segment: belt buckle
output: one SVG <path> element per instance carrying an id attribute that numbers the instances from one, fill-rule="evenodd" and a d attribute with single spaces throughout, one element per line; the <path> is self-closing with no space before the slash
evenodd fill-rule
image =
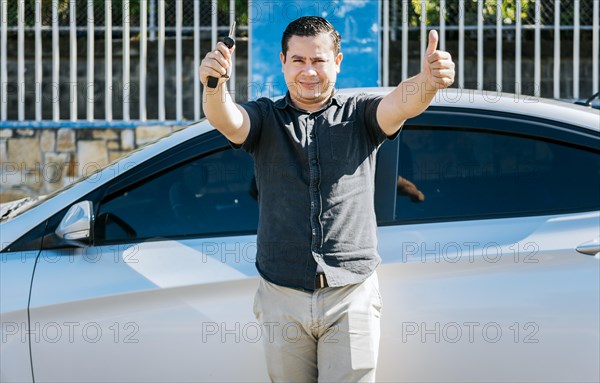
<path id="1" fill-rule="evenodd" d="M 317 273 L 316 275 L 316 279 L 315 284 L 317 289 L 328 287 L 328 285 L 325 274 L 323 273 Z"/>

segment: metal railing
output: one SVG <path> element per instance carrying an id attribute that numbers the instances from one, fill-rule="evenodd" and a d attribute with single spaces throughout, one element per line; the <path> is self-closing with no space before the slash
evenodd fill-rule
<path id="1" fill-rule="evenodd" d="M 103 33 L 104 57 L 104 121 L 113 121 L 113 50 L 114 44 L 112 38 L 114 31 L 122 32 L 121 45 L 123 61 L 122 89 L 122 121 L 130 121 L 131 89 L 131 68 L 130 56 L 132 31 L 139 36 L 139 73 L 138 77 L 139 101 L 139 122 L 147 121 L 148 98 L 153 98 L 157 100 L 158 121 L 165 121 L 165 77 L 165 50 L 166 32 L 174 32 L 176 51 L 175 95 L 176 111 L 175 121 L 183 122 L 182 93 L 182 31 L 193 33 L 194 49 L 194 69 L 200 65 L 200 31 L 210 31 L 213 47 L 217 41 L 217 31 L 229 27 L 218 25 L 217 12 L 211 12 L 210 25 L 200 26 L 201 7 L 207 5 L 207 1 L 159 0 L 139 1 L 138 26 L 131 26 L 131 0 L 122 0 L 121 19 L 117 25 L 113 25 L 113 0 L 103 0 L 104 9 L 98 9 L 96 1 L 87 0 L 85 25 L 81 25 L 81 1 L 68 0 L 69 14 L 69 25 L 60 25 L 61 19 L 58 13 L 60 4 L 66 1 L 44 0 L 45 4 L 51 1 L 52 16 L 44 18 L 42 14 L 42 0 L 29 1 L 21 0 L 0 0 L 0 19 L 1 45 L 0 82 L 2 86 L 0 97 L 0 121 L 7 121 L 8 84 L 12 82 L 7 75 L 7 34 L 17 35 L 17 75 L 18 121 L 25 121 L 25 92 L 25 33 L 34 31 L 35 59 L 35 121 L 42 121 L 42 85 L 44 81 L 42 74 L 42 31 L 52 34 L 52 76 L 50 83 L 53 89 L 51 99 L 56 100 L 68 96 L 59 94 L 59 71 L 61 66 L 60 41 L 68 33 L 70 51 L 68 65 L 70 73 L 68 120 L 79 121 L 77 100 L 80 84 L 77 73 L 78 57 L 77 47 L 81 32 L 86 31 L 86 121 L 91 122 L 95 121 L 94 98 L 96 83 L 96 75 L 94 71 L 95 45 L 99 33 Z M 147 87 L 148 39 L 155 40 L 158 47 L 157 57 L 152 58 L 158 61 L 158 90 L 156 95 L 148 95 Z M 201 119 L 200 85 L 196 75 L 193 86 L 194 104 L 193 119 Z M 183 3 L 192 4 L 193 24 L 183 27 Z M 65 119 L 65 114 L 60 112 L 60 102 L 52 102 L 52 121 L 57 122 Z M 16 25 L 8 25 L 8 1 L 17 8 Z M 174 25 L 166 27 L 166 3 L 175 11 Z M 229 0 L 230 23 L 235 19 L 235 0 Z M 25 11 L 28 4 L 33 23 L 26 23 Z M 157 24 L 148 30 L 148 17 L 153 20 L 158 15 Z M 104 25 L 97 25 L 96 16 L 100 10 Z M 217 0 L 210 0 L 210 10 L 216 10 Z M 235 71 L 233 71 L 231 80 L 235 82 Z M 148 12 L 147 7 L 150 2 L 152 12 Z M 43 20 L 50 22 L 43 26 Z"/>
<path id="2" fill-rule="evenodd" d="M 44 122 L 41 98 L 43 85 L 52 87 L 51 122 L 58 123 L 64 121 L 95 123 L 98 115 L 95 100 L 98 74 L 95 70 L 95 41 L 102 41 L 104 48 L 103 98 L 103 121 L 112 122 L 116 88 L 122 90 L 121 122 L 132 121 L 131 98 L 136 95 L 138 106 L 136 122 L 146 122 L 149 107 L 156 108 L 158 122 L 167 121 L 165 106 L 167 101 L 165 83 L 168 78 L 175 82 L 175 94 L 167 102 L 175 104 L 175 116 L 170 120 L 201 119 L 201 87 L 197 78 L 197 71 L 201 58 L 200 38 L 210 32 L 211 47 L 216 44 L 219 31 L 225 31 L 233 21 L 248 14 L 248 1 L 241 7 L 233 0 L 105 0 L 100 2 L 92 0 L 0 0 L 0 126 L 8 126 L 8 96 L 17 97 L 17 121 L 26 122 L 26 108 L 35 108 L 34 122 Z M 591 50 L 585 49 L 583 54 L 592 60 L 591 90 L 594 94 L 599 89 L 599 26 L 600 0 L 514 0 L 513 16 L 506 16 L 507 8 L 503 1 L 478 0 L 474 9 L 472 0 L 383 0 L 382 5 L 382 86 L 390 85 L 390 45 L 397 40 L 401 41 L 401 79 L 407 78 L 410 59 L 409 36 L 420 35 L 420 55 L 424 55 L 427 29 L 436 28 L 440 33 L 440 49 L 446 49 L 448 34 L 457 35 L 457 52 L 452 52 L 457 65 L 457 87 L 465 87 L 465 41 L 476 39 L 476 57 L 477 89 L 485 89 L 484 44 L 495 44 L 495 90 L 502 91 L 504 66 L 514 65 L 515 93 L 522 93 L 523 32 L 533 32 L 533 84 L 541 84 L 542 48 L 553 49 L 553 97 L 560 98 L 562 69 L 561 42 L 565 34 L 572 35 L 572 89 L 569 93 L 575 98 L 580 97 L 581 33 L 591 34 Z M 78 41 L 86 45 L 85 120 L 78 114 L 78 92 L 82 92 L 82 82 L 77 70 L 79 60 Z M 194 84 L 182 82 L 183 56 L 182 42 L 192 40 Z M 26 89 L 25 67 L 26 37 L 34 40 L 34 90 Z M 167 36 L 175 42 L 175 74 L 166 71 L 165 50 Z M 42 51 L 43 36 L 51 36 L 51 79 L 44 78 L 43 63 L 49 56 Z M 147 67 L 151 59 L 158 63 L 157 92 L 150 93 L 147 82 L 148 76 Z M 113 70 L 114 49 L 120 50 L 122 58 L 122 81 L 115 89 Z M 69 73 L 69 94 L 60 93 L 60 67 L 67 65 Z M 183 87 L 193 87 L 193 110 L 183 110 Z M 506 36 L 514 40 L 514 63 L 504 58 Z M 8 55 L 17 62 L 16 81 L 13 74 L 8 78 Z M 157 45 L 156 57 L 149 57 L 148 47 L 149 41 Z M 60 52 L 61 42 L 67 39 L 69 48 L 68 56 Z M 26 93 L 35 93 L 35 105 L 27 104 Z M 69 97 L 68 110 L 61 110 L 60 99 Z M 12 42 L 16 37 L 16 53 L 8 50 L 9 36 Z M 131 49 L 137 49 L 138 63 L 131 63 Z M 552 42 L 542 41 L 542 32 L 552 36 Z M 540 86 L 533 86 L 533 96 L 540 96 Z M 247 32 L 249 27 L 238 21 L 239 30 Z M 16 84 L 16 95 L 9 91 L 9 84 Z M 120 41 L 114 41 L 115 33 L 120 33 Z M 137 64 L 137 71 L 132 72 L 132 64 Z M 131 88 L 132 76 L 137 88 Z M 235 70 L 231 80 L 235 84 Z"/>
<path id="3" fill-rule="evenodd" d="M 477 89 L 484 90 L 484 43 L 486 39 L 483 33 L 490 32 L 495 34 L 496 77 L 495 88 L 490 90 L 502 91 L 505 44 L 503 40 L 509 32 L 515 41 L 514 61 L 515 79 L 515 93 L 522 94 L 522 32 L 534 30 L 534 84 L 541 84 L 541 52 L 542 46 L 541 31 L 553 31 L 553 98 L 561 98 L 560 80 L 561 72 L 561 32 L 566 31 L 573 34 L 572 43 L 573 47 L 572 60 L 573 73 L 572 90 L 572 97 L 580 98 L 580 37 L 582 31 L 592 32 L 592 50 L 586 52 L 592 60 L 592 93 L 597 93 L 599 86 L 599 24 L 600 0 L 531 0 L 527 4 L 534 9 L 525 17 L 515 17 L 509 24 L 499 15 L 503 15 L 503 1 L 477 0 L 477 11 L 472 16 L 477 20 L 471 25 L 465 25 L 467 0 L 446 0 L 428 1 L 403 0 L 399 1 L 383 1 L 383 60 L 384 86 L 389 82 L 389 41 L 391 36 L 395 39 L 401 33 L 402 45 L 401 57 L 402 65 L 402 80 L 408 76 L 409 44 L 409 35 L 416 29 L 420 31 L 421 57 L 424 53 L 427 44 L 426 31 L 432 28 L 440 29 L 440 49 L 446 49 L 446 32 L 451 31 L 458 31 L 458 52 L 453 52 L 454 59 L 457 64 L 457 86 L 462 89 L 465 85 L 465 35 L 467 31 L 476 32 L 477 52 L 476 56 L 477 64 Z M 421 9 L 426 9 L 427 5 L 438 4 L 439 14 L 436 26 L 428 23 L 427 17 L 431 12 L 419 14 L 419 27 L 410 24 L 409 16 L 415 13 L 415 5 L 419 1 Z M 523 14 L 522 4 L 524 0 L 514 1 L 516 15 Z M 495 13 L 484 15 L 483 7 L 491 4 L 495 5 Z M 533 95 L 540 97 L 540 86 L 533 86 Z M 448 19 L 454 21 L 454 25 L 448 25 Z M 569 24 L 562 24 L 564 18 Z M 390 13 L 393 20 L 390 26 Z M 390 4 L 395 8 L 390 11 Z M 586 12 L 581 12 L 584 5 Z M 581 23 L 582 16 L 586 21 Z M 542 25 L 542 18 L 546 23 Z M 552 24 L 547 23 L 552 20 Z"/>

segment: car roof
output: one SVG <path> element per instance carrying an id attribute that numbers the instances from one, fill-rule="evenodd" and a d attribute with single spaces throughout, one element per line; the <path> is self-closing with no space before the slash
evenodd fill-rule
<path id="1" fill-rule="evenodd" d="M 449 88 L 438 91 L 431 104 L 434 107 L 467 109 L 509 113 L 552 120 L 589 129 L 600 133 L 600 110 L 561 101 L 526 95 L 520 95 L 487 90 Z M 384 88 L 354 88 L 339 90 L 339 94 L 349 94 L 364 93 L 385 95 L 396 88 L 390 87 Z"/>

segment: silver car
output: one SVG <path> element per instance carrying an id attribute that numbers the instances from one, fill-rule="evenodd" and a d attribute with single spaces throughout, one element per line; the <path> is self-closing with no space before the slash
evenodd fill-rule
<path id="1" fill-rule="evenodd" d="M 378 270 L 384 304 L 378 380 L 396 382 L 600 381 L 600 115 L 597 110 L 530 97 L 454 89 L 440 92 L 427 112 L 407 122 L 399 138 L 383 144 L 378 155 L 375 204 L 379 225 L 379 251 L 383 261 Z M 296 331 L 290 324 L 273 324 L 266 331 L 254 319 L 252 305 L 258 277 L 254 264 L 259 193 L 254 183 L 252 159 L 243 151 L 231 149 L 224 138 L 205 120 L 176 132 L 35 203 L 24 204 L 0 222 L 1 244 L 1 308 L 0 381 L 61 382 L 267 381 L 261 343 L 280 330 L 293 342 Z M 384 94 L 391 89 L 361 89 L 366 92 Z"/>

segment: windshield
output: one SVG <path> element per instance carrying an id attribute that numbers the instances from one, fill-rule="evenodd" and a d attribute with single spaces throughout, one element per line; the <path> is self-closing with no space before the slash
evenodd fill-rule
<path id="1" fill-rule="evenodd" d="M 98 169 L 90 174 L 49 194 L 35 197 L 29 197 L 14 201 L 12 201 L 0 204 L 0 222 L 3 222 L 13 218 L 37 206 L 43 202 L 48 200 L 80 183 L 88 179 L 112 164 L 112 163 Z"/>

